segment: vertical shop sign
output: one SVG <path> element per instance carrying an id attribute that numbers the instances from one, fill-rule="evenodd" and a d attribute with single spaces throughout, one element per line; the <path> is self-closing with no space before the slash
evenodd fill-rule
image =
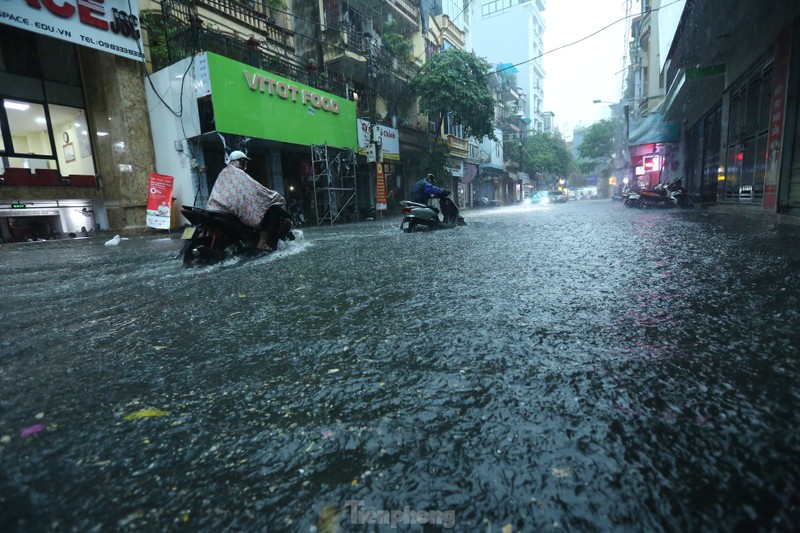
<path id="1" fill-rule="evenodd" d="M 780 170 L 781 156 L 781 147 L 783 139 L 784 119 L 791 47 L 791 25 L 781 31 L 777 38 L 775 54 L 772 94 L 770 106 L 770 112 L 768 142 L 768 148 L 766 156 L 766 170 L 764 180 L 764 190 L 762 210 L 775 212 L 777 208 L 777 189 Z"/>
<path id="2" fill-rule="evenodd" d="M 151 173 L 149 179 L 149 185 L 147 205 L 146 226 L 158 229 L 170 229 L 173 185 L 174 179 L 172 176 Z"/>
<path id="3" fill-rule="evenodd" d="M 376 165 L 377 184 L 376 182 L 376 211 L 383 211 L 387 210 L 387 204 L 385 180 L 384 168 L 383 163 L 379 162 Z"/>

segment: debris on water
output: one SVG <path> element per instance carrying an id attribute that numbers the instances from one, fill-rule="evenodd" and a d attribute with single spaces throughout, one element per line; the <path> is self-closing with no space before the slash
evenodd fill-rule
<path id="1" fill-rule="evenodd" d="M 339 522 L 340 518 L 339 519 L 340 512 L 338 507 L 333 504 L 326 504 L 321 508 L 319 518 L 317 522 L 317 529 L 318 533 L 338 533 L 342 530 Z"/>
<path id="2" fill-rule="evenodd" d="M 573 473 L 572 468 L 568 467 L 561 468 L 555 467 L 551 469 L 552 476 L 562 479 L 572 477 Z"/>
<path id="3" fill-rule="evenodd" d="M 122 239 L 119 235 L 115 235 L 113 238 L 105 242 L 105 246 L 118 246 L 120 243 Z"/>
<path id="4" fill-rule="evenodd" d="M 21 430 L 20 435 L 22 438 L 26 438 L 34 436 L 40 432 L 46 429 L 46 426 L 42 424 L 37 424 L 32 426 L 25 428 Z"/>
<path id="5" fill-rule="evenodd" d="M 129 414 L 124 417 L 125 420 L 132 420 L 144 418 L 155 417 L 160 417 L 167 416 L 169 413 L 165 411 L 156 409 L 143 409 Z"/>

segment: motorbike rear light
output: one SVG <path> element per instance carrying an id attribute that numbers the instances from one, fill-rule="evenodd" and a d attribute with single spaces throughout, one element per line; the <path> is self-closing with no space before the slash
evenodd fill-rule
<path id="1" fill-rule="evenodd" d="M 405 215 L 407 215 L 411 213 L 411 208 L 409 207 L 403 207 L 402 209 L 402 213 Z"/>

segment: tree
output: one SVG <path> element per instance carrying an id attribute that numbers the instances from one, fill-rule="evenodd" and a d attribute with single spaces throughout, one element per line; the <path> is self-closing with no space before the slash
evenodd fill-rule
<path id="1" fill-rule="evenodd" d="M 578 152 L 582 158 L 590 159 L 609 158 L 613 157 L 615 147 L 614 134 L 615 129 L 614 122 L 609 119 L 604 119 L 590 125 L 584 137 L 582 142 L 578 147 Z"/>
<path id="2" fill-rule="evenodd" d="M 495 140 L 493 123 L 495 102 L 486 82 L 486 76 L 491 66 L 483 59 L 463 50 L 453 48 L 433 56 L 426 62 L 412 80 L 411 87 L 413 94 L 419 98 L 419 109 L 424 113 L 437 116 L 437 136 L 446 115 L 450 114 L 456 122 L 464 126 L 466 135 L 480 139 L 485 136 Z"/>
<path id="3" fill-rule="evenodd" d="M 569 175 L 574 166 L 572 155 L 562 138 L 550 133 L 534 131 L 525 139 L 523 154 L 523 169 L 534 175 L 539 173 L 551 178 L 564 177 Z M 513 148 L 515 143 L 511 142 Z"/>
<path id="4" fill-rule="evenodd" d="M 586 174 L 597 174 L 602 178 L 608 178 L 613 171 L 613 158 L 616 145 L 615 136 L 616 125 L 613 119 L 604 119 L 590 125 L 586 132 L 582 142 L 578 147 L 578 152 L 583 160 L 580 164 L 582 172 Z M 598 184 L 598 191 L 604 197 L 607 193 L 607 180 L 603 179 Z"/>

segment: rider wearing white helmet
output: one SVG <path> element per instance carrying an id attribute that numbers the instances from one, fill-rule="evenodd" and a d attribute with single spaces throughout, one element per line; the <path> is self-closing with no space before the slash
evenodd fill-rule
<path id="1" fill-rule="evenodd" d="M 218 176 L 208 200 L 207 209 L 234 213 L 244 225 L 261 230 L 257 249 L 272 251 L 277 244 L 277 231 L 284 218 L 291 218 L 282 207 L 287 204 L 282 195 L 265 187 L 246 173 L 247 164 L 250 159 L 243 151 L 235 150 L 226 157 L 227 165 Z"/>

